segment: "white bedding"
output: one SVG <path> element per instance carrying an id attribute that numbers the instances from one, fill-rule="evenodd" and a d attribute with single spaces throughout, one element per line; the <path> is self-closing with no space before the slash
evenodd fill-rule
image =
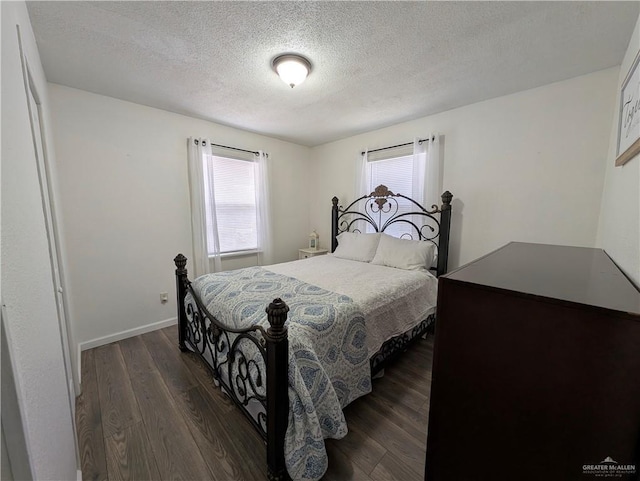
<path id="1" fill-rule="evenodd" d="M 357 303 L 364 314 L 367 332 L 367 345 L 370 354 L 377 352 L 385 341 L 410 329 L 426 318 L 435 310 L 437 295 L 437 279 L 431 274 L 425 271 L 412 271 L 338 258 L 330 254 L 263 267 L 273 272 L 297 278 L 302 281 L 350 297 Z"/>

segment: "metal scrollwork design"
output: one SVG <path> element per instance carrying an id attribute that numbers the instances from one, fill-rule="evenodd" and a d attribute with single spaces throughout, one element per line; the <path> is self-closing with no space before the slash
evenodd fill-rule
<path id="1" fill-rule="evenodd" d="M 266 433 L 267 427 L 267 420 L 266 411 L 264 412 L 259 412 L 257 417 L 257 421 L 259 428 L 260 426 L 260 431 Z"/>
<path id="2" fill-rule="evenodd" d="M 252 334 L 240 334 L 234 340 L 230 350 L 230 361 L 228 367 L 228 377 L 233 380 L 233 386 L 237 401 L 245 407 L 253 398 L 262 403 L 266 402 L 265 389 L 264 358 L 266 354 L 259 341 Z M 252 358 L 247 358 L 246 353 L 251 353 L 255 356 Z M 245 347 L 240 348 L 241 343 L 245 343 Z"/>
<path id="3" fill-rule="evenodd" d="M 358 199 L 345 208 L 338 207 L 338 233 L 347 232 L 378 232 L 393 231 L 396 236 L 407 239 L 429 241 L 435 245 L 437 251 L 441 225 L 437 216 L 442 210 L 435 204 L 428 210 L 412 199 L 401 194 L 392 193 L 385 185 L 379 185 L 373 192 Z"/>
<path id="4" fill-rule="evenodd" d="M 201 334 L 202 330 L 201 323 L 202 325 L 202 318 L 199 311 L 194 307 L 193 303 L 189 302 L 186 306 L 186 311 L 188 322 L 188 336 L 192 343 L 196 346 L 200 345 L 202 338 Z"/>
<path id="5" fill-rule="evenodd" d="M 224 326 L 203 306 L 189 284 L 191 297 L 185 304 L 185 311 L 187 315 L 188 325 L 186 343 L 205 359 L 216 381 L 236 404 L 240 405 L 260 434 L 266 439 L 266 364 L 265 331 L 261 326 L 255 326 L 245 329 L 235 329 Z M 254 417 L 248 414 L 250 410 L 254 412 Z"/>
<path id="6" fill-rule="evenodd" d="M 207 336 L 206 350 L 211 358 L 213 364 L 214 370 L 213 370 L 216 381 L 220 382 L 222 370 L 227 363 L 227 356 L 229 343 L 229 335 L 217 326 L 209 321 L 209 325 L 206 330 Z"/>

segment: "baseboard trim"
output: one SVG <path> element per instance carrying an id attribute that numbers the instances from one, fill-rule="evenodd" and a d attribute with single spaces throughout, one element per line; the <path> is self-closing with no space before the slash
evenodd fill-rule
<path id="1" fill-rule="evenodd" d="M 84 342 L 78 344 L 79 351 L 83 351 L 132 337 L 157 330 L 177 324 L 177 317 L 176 317 L 152 323 L 146 325 L 105 336 Z"/>
<path id="2" fill-rule="evenodd" d="M 82 481 L 82 472 L 81 470 L 77 470 L 77 481 Z"/>

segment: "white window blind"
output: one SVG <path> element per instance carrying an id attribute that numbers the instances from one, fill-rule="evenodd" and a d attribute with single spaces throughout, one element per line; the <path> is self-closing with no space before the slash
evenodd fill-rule
<path id="1" fill-rule="evenodd" d="M 402 194 L 408 197 L 412 198 L 412 185 L 413 159 L 412 155 L 404 155 L 404 156 L 372 161 L 370 163 L 370 174 L 369 185 L 370 189 L 368 193 L 373 191 L 378 185 L 382 184 L 387 186 L 389 190 L 395 194 Z M 407 233 L 415 235 L 415 230 L 409 225 L 403 222 L 398 222 L 388 227 L 384 232 L 395 237 L 400 237 Z M 398 213 L 415 211 L 416 206 L 405 199 L 399 198 L 398 203 L 399 208 Z M 373 228 L 367 224 L 367 232 L 373 232 Z M 405 219 L 412 220 L 408 215 Z"/>
<path id="2" fill-rule="evenodd" d="M 412 181 L 413 159 L 411 155 L 397 157 L 370 162 L 370 170 L 371 174 L 370 183 L 371 192 L 378 185 L 383 184 L 387 186 L 392 192 L 402 194 L 411 197 L 412 185 Z"/>
<path id="3" fill-rule="evenodd" d="M 256 194 L 253 162 L 217 156 L 211 156 L 208 163 L 205 159 L 205 169 L 213 168 L 214 178 L 215 205 L 221 254 L 225 253 L 257 249 Z M 212 217 L 209 211 L 209 203 L 207 203 L 207 223 L 208 239 L 212 239 Z M 205 194 L 208 199 L 211 194 L 205 182 Z M 213 246 L 208 245 L 209 253 L 213 252 Z"/>

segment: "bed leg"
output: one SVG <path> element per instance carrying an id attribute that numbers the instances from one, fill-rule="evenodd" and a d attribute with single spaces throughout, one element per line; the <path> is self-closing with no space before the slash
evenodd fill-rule
<path id="1" fill-rule="evenodd" d="M 266 338 L 267 356 L 267 453 L 268 477 L 270 481 L 283 481 L 289 479 L 285 464 L 284 449 L 285 436 L 288 424 L 289 411 L 288 388 L 288 333 L 285 324 L 289 309 L 285 302 L 278 298 L 268 305 L 266 310 L 270 326 L 267 330 Z"/>
<path id="2" fill-rule="evenodd" d="M 183 254 L 179 254 L 173 259 L 176 266 L 176 282 L 177 304 L 178 329 L 179 333 L 179 347 L 181 351 L 186 351 L 188 350 L 185 344 L 185 335 L 187 324 L 187 320 L 184 303 L 185 295 L 186 297 L 188 279 L 186 265 L 187 259 Z"/>

